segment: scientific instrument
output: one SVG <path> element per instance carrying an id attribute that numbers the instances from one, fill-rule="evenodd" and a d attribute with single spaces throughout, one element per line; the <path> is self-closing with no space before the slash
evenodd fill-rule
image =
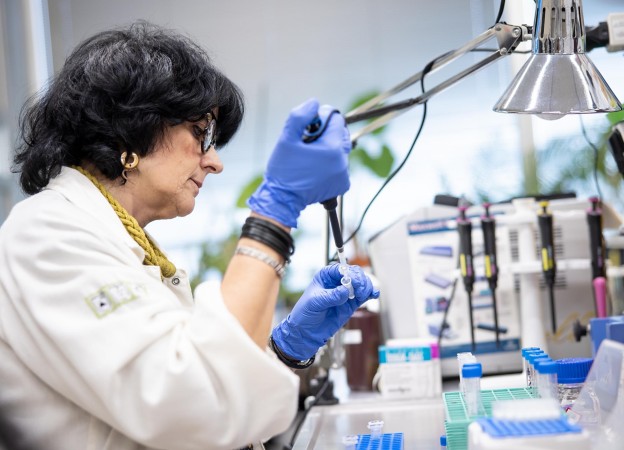
<path id="1" fill-rule="evenodd" d="M 475 279 L 473 264 L 472 235 L 472 223 L 466 216 L 467 207 L 463 205 L 459 207 L 460 214 L 457 220 L 457 227 L 460 239 L 459 248 L 459 256 L 460 270 L 465 290 L 468 297 L 470 326 L 471 344 L 472 352 L 476 352 L 476 347 L 474 331 L 474 323 L 472 295 Z"/>
<path id="2" fill-rule="evenodd" d="M 484 247 L 485 276 L 488 282 L 491 293 L 494 322 L 496 347 L 500 349 L 500 334 L 499 319 L 497 307 L 496 292 L 498 277 L 498 271 L 496 251 L 496 236 L 495 232 L 496 226 L 495 219 L 491 216 L 489 211 L 490 203 L 483 203 L 484 215 L 481 216 L 481 225 L 483 233 Z"/>
<path id="3" fill-rule="evenodd" d="M 542 270 L 546 286 L 548 290 L 551 316 L 552 333 L 555 334 L 557 330 L 557 324 L 555 306 L 554 291 L 556 275 L 556 268 L 554 242 L 553 220 L 553 216 L 548 210 L 548 200 L 540 202 L 541 211 L 538 215 L 538 221 L 541 239 L 541 256 Z"/>

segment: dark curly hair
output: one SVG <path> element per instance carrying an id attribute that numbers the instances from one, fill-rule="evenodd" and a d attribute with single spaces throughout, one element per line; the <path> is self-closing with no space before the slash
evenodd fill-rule
<path id="1" fill-rule="evenodd" d="M 239 128 L 244 112 L 243 97 L 238 87 L 213 66 L 206 52 L 188 38 L 177 33 L 145 22 L 137 22 L 128 27 L 99 33 L 81 43 L 69 56 L 60 72 L 41 96 L 34 96 L 25 104 L 20 117 L 21 143 L 15 153 L 13 171 L 20 174 L 20 183 L 25 194 L 39 193 L 60 171 L 62 166 L 78 165 L 83 161 L 91 161 L 108 179 L 117 179 L 123 170 L 119 157 L 124 150 L 131 150 L 141 156 L 150 153 L 168 126 L 198 120 L 215 107 L 219 107 L 217 146 L 224 146 Z"/>

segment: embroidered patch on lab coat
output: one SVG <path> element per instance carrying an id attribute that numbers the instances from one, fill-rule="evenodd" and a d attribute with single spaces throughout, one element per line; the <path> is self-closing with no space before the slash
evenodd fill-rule
<path id="1" fill-rule="evenodd" d="M 85 299 L 88 305 L 99 319 L 111 313 L 121 306 L 135 300 L 141 296 L 146 294 L 146 290 L 144 286 L 139 284 L 128 282 L 121 282 L 100 288 L 95 294 L 89 296 Z"/>

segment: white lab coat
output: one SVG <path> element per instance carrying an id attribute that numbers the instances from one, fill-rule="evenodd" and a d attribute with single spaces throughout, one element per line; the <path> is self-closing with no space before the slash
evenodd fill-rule
<path id="1" fill-rule="evenodd" d="M 159 267 L 142 265 L 144 253 L 125 229 L 108 202 L 88 179 L 73 169 L 63 168 L 61 174 L 51 181 L 47 189 L 17 204 L 0 230 L 0 415 L 11 427 L 21 432 L 29 448 L 52 450 L 231 449 L 285 431 L 297 410 L 298 378 L 271 353 L 259 349 L 225 307 L 219 291 L 204 284 L 197 287 L 193 301 L 187 275 L 179 268 L 173 278 L 161 280 Z"/>

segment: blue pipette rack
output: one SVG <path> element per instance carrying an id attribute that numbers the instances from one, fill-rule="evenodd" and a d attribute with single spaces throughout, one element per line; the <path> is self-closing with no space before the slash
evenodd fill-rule
<path id="1" fill-rule="evenodd" d="M 403 450 L 403 433 L 385 433 L 375 439 L 372 439 L 370 434 L 363 434 L 359 435 L 358 443 L 355 450 Z"/>

